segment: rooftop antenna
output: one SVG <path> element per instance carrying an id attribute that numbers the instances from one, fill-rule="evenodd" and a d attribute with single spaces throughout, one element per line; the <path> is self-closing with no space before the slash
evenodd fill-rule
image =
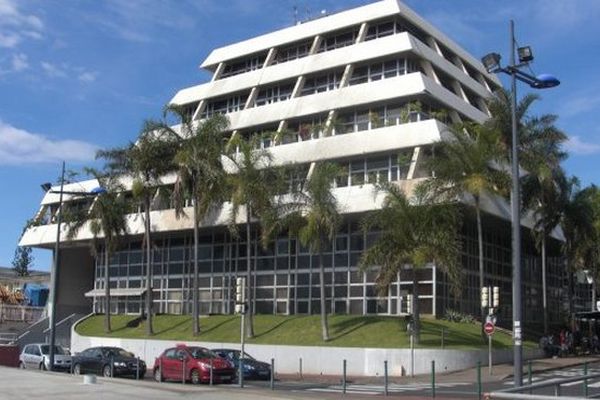
<path id="1" fill-rule="evenodd" d="M 296 5 L 293 6 L 294 21 L 294 25 L 298 25 L 299 24 L 298 17 L 298 9 Z"/>
<path id="2" fill-rule="evenodd" d="M 306 19 L 308 22 L 311 18 L 310 9 L 307 5 L 306 7 Z"/>

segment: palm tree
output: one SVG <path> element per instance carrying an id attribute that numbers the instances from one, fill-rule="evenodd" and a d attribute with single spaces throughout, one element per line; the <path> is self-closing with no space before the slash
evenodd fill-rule
<path id="1" fill-rule="evenodd" d="M 141 202 L 144 212 L 144 238 L 146 250 L 145 256 L 146 270 L 146 292 L 145 296 L 146 322 L 146 334 L 149 336 L 153 334 L 152 318 L 152 268 L 153 262 L 151 242 L 151 235 L 152 229 L 150 215 L 152 200 L 158 186 L 162 185 L 162 179 L 166 174 L 175 170 L 174 156 L 178 149 L 180 138 L 169 130 L 163 129 L 164 123 L 149 120 L 145 122 L 137 141 L 125 147 L 99 151 L 97 156 L 106 160 L 106 167 L 113 173 L 132 177 L 132 193 L 134 198 Z"/>
<path id="2" fill-rule="evenodd" d="M 539 161 L 540 152 L 546 152 L 546 162 L 557 166 L 565 155 L 560 149 L 560 144 L 566 140 L 567 136 L 555 126 L 558 116 L 551 114 L 546 114 L 539 116 L 529 116 L 529 110 L 533 103 L 539 99 L 538 94 L 528 94 L 518 101 L 516 109 L 516 115 L 518 132 L 519 158 L 520 163 L 526 170 L 535 169 L 534 165 Z M 509 161 L 512 145 L 511 92 L 504 89 L 498 89 L 488 101 L 488 107 L 492 117 L 484 124 L 491 130 L 499 133 L 504 150 L 505 159 Z"/>
<path id="3" fill-rule="evenodd" d="M 535 221 L 532 233 L 537 247 L 541 254 L 542 270 L 542 290 L 543 324 L 544 335 L 548 333 L 547 290 L 547 256 L 546 252 L 547 244 L 547 238 L 559 224 L 567 199 L 563 182 L 565 181 L 564 172 L 560 167 L 554 167 L 550 164 L 540 162 L 535 164 L 537 170 L 531 170 L 522 180 L 523 209 L 532 210 Z"/>
<path id="4" fill-rule="evenodd" d="M 484 195 L 504 194 L 505 190 L 509 185 L 509 175 L 501 169 L 497 161 L 501 159 L 501 151 L 499 137 L 496 132 L 481 125 L 471 124 L 464 124 L 451 128 L 449 139 L 438 142 L 435 146 L 435 156 L 428 161 L 428 167 L 435 172 L 435 176 L 427 181 L 427 185 L 438 195 L 443 195 L 448 200 L 454 201 L 466 194 L 472 196 L 476 215 L 479 268 L 479 280 L 480 292 L 484 285 L 483 232 L 481 210 L 481 200 Z M 482 308 L 481 320 L 483 325 L 485 313 Z"/>
<path id="5" fill-rule="evenodd" d="M 573 274 L 576 270 L 585 268 L 590 246 L 596 246 L 595 240 L 594 213 L 590 188 L 581 189 L 579 181 L 576 177 L 571 178 L 562 180 L 560 183 L 564 188 L 565 196 L 566 200 L 560 222 L 565 238 L 563 249 L 567 263 L 568 283 L 569 291 L 568 295 L 569 303 L 569 315 L 571 319 L 574 315 Z"/>
<path id="6" fill-rule="evenodd" d="M 183 119 L 182 130 L 183 141 L 178 151 L 175 155 L 175 162 L 178 166 L 177 177 L 173 194 L 177 219 L 185 214 L 184 210 L 186 198 L 191 198 L 193 202 L 194 269 L 192 314 L 193 318 L 193 333 L 196 337 L 200 331 L 199 325 L 198 280 L 198 247 L 199 227 L 200 223 L 208 214 L 221 206 L 226 197 L 225 187 L 226 174 L 222 164 L 223 144 L 223 132 L 228 128 L 228 119 L 224 116 L 219 114 L 193 126 L 191 121 Z M 169 109 L 184 119 L 186 114 L 180 114 L 178 109 Z M 171 129 L 166 125 L 164 129 Z"/>
<path id="7" fill-rule="evenodd" d="M 381 296 L 387 295 L 389 286 L 396 278 L 403 266 L 411 264 L 413 273 L 413 308 L 415 341 L 419 342 L 420 327 L 417 270 L 432 262 L 447 274 L 455 295 L 460 295 L 462 273 L 460 258 L 461 244 L 459 232 L 460 222 L 460 214 L 456 203 L 439 203 L 435 201 L 429 188 L 420 184 L 415 190 L 413 197 L 409 199 L 398 185 L 388 183 L 377 189 L 385 195 L 382 208 L 369 214 L 363 219 L 362 226 L 365 231 L 380 230 L 380 235 L 372 246 L 365 250 L 358 264 L 362 270 L 377 268 L 378 272 L 376 283 Z"/>
<path id="8" fill-rule="evenodd" d="M 263 216 L 273 208 L 273 198 L 277 193 L 278 185 L 274 185 L 274 170 L 271 166 L 272 155 L 269 151 L 259 148 L 260 136 L 253 136 L 248 141 L 239 135 L 234 135 L 227 146 L 229 160 L 233 166 L 234 172 L 228 176 L 227 184 L 230 197 L 231 208 L 230 221 L 230 230 L 234 236 L 239 236 L 237 221 L 240 210 L 244 209 L 245 213 L 246 241 L 247 295 L 248 308 L 247 313 L 246 335 L 249 339 L 254 336 L 253 316 L 254 312 L 253 301 L 254 275 L 251 246 L 251 227 L 252 221 L 257 219 L 261 221 Z"/>
<path id="9" fill-rule="evenodd" d="M 87 169 L 87 173 L 95 177 L 104 191 L 98 194 L 88 212 L 78 213 L 69 213 L 65 216 L 68 230 L 67 236 L 70 241 L 75 238 L 83 226 L 89 224 L 89 228 L 93 236 L 92 247 L 92 252 L 95 256 L 97 252 L 97 238 L 103 235 L 104 259 L 104 278 L 105 300 L 104 309 L 105 313 L 104 326 L 105 333 L 111 333 L 110 306 L 110 258 L 117 250 L 122 241 L 123 237 L 128 234 L 126 217 L 129 207 L 122 193 L 123 189 L 116 181 L 114 177 L 104 175 L 92 169 Z"/>
<path id="10" fill-rule="evenodd" d="M 332 184 L 339 175 L 340 169 L 337 165 L 330 163 L 316 163 L 303 186 L 302 191 L 295 193 L 297 206 L 296 221 L 301 223 L 296 230 L 301 243 L 309 248 L 312 254 L 318 253 L 319 267 L 320 302 L 321 329 L 323 341 L 329 341 L 325 286 L 325 272 L 324 253 L 326 248 L 330 248 L 333 240 L 341 224 L 342 220 L 340 213 L 340 207 L 332 191 Z M 289 215 L 290 220 L 294 219 L 294 215 Z"/>

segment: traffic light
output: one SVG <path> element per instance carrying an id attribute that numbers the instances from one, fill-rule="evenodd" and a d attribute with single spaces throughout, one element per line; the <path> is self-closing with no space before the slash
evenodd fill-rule
<path id="1" fill-rule="evenodd" d="M 238 277 L 236 280 L 236 295 L 235 308 L 235 312 L 241 314 L 245 313 L 245 277 Z"/>
<path id="2" fill-rule="evenodd" d="M 487 287 L 482 287 L 481 290 L 481 307 L 484 308 L 488 307 L 490 305 L 489 300 L 489 288 Z"/>
<path id="3" fill-rule="evenodd" d="M 499 304 L 500 297 L 499 288 L 498 286 L 494 286 L 493 289 L 493 298 L 492 303 L 494 308 L 498 307 L 500 303 Z"/>
<path id="4" fill-rule="evenodd" d="M 407 294 L 406 302 L 407 304 L 407 312 L 408 314 L 412 314 L 413 312 L 413 307 L 412 309 L 413 301 L 413 295 L 411 294 Z"/>

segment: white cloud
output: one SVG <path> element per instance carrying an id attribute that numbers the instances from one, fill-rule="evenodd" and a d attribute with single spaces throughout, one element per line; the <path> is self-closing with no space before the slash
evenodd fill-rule
<path id="1" fill-rule="evenodd" d="M 49 77 L 54 78 L 66 78 L 67 74 L 65 66 L 60 66 L 47 62 L 41 62 L 41 66 L 44 71 Z"/>
<path id="2" fill-rule="evenodd" d="M 29 68 L 28 58 L 26 54 L 21 53 L 17 53 L 19 54 L 15 54 L 12 56 L 11 63 L 12 71 L 17 72 L 24 70 L 28 68 Z"/>
<path id="3" fill-rule="evenodd" d="M 55 140 L 42 135 L 29 132 L 15 127 L 0 120 L 0 165 L 15 165 L 34 164 L 56 162 L 61 160 L 79 162 L 89 161 L 94 159 L 97 146 L 86 142 L 75 140 Z"/>
<path id="4" fill-rule="evenodd" d="M 44 29 L 44 25 L 40 18 L 34 15 L 25 13 L 19 10 L 15 0 L 0 0 L 0 47 L 9 48 L 14 48 L 25 38 L 41 39 L 43 37 L 42 33 Z"/>
<path id="5" fill-rule="evenodd" d="M 600 153 L 600 144 L 596 143 L 586 142 L 582 140 L 580 136 L 574 135 L 569 137 L 569 138 L 565 144 L 566 150 L 574 154 L 581 155 L 589 155 L 596 154 Z"/>
<path id="6" fill-rule="evenodd" d="M 81 73 L 80 73 L 78 77 L 78 80 L 82 82 L 87 83 L 93 82 L 95 81 L 97 77 L 97 73 L 93 72 L 85 71 Z"/>

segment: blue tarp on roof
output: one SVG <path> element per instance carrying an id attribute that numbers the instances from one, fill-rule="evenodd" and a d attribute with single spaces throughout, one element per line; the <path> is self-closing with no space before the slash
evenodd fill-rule
<path id="1" fill-rule="evenodd" d="M 45 306 L 48 298 L 49 289 L 44 285 L 37 284 L 31 283 L 26 283 L 23 288 L 23 293 L 25 298 L 26 304 L 30 306 L 43 307 Z"/>

